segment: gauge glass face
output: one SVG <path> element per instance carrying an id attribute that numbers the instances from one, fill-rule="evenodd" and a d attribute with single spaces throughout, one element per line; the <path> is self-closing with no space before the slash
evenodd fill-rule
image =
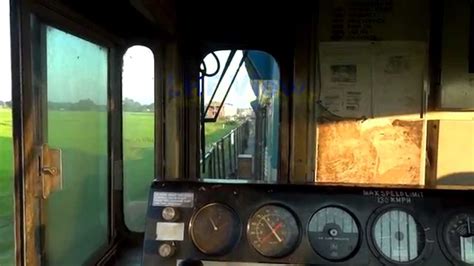
<path id="1" fill-rule="evenodd" d="M 247 236 L 250 243 L 261 255 L 268 257 L 281 257 L 287 255 L 295 249 L 298 242 L 299 241 L 300 231 L 297 221 L 293 214 L 285 208 L 277 205 L 266 205 L 257 210 L 248 221 Z"/>
<path id="2" fill-rule="evenodd" d="M 359 228 L 353 217 L 343 209 L 335 207 L 326 207 L 316 212 L 312 217 L 310 221 L 308 230 L 309 240 L 315 252 L 327 260 L 338 261 L 346 259 L 352 255 L 358 246 L 360 236 L 359 233 Z"/>
<path id="3" fill-rule="evenodd" d="M 446 247 L 451 256 L 455 258 L 458 261 L 468 264 L 474 264 L 474 214 L 462 213 L 454 216 L 446 222 L 443 235 Z"/>
<path id="4" fill-rule="evenodd" d="M 205 206 L 198 210 L 191 220 L 191 225 L 190 230 L 192 241 L 199 250 L 205 254 L 210 255 L 222 255 L 228 253 L 235 245 L 239 240 L 241 233 L 241 223 L 237 214 L 229 207 L 223 204 L 214 203 Z"/>
<path id="5" fill-rule="evenodd" d="M 413 217 L 413 216 L 402 210 L 394 209 L 385 212 L 376 219 L 372 231 L 372 235 L 375 246 L 382 256 L 392 262 L 403 263 L 411 262 L 418 258 L 423 250 L 425 245 L 425 237 L 423 228 L 419 224 Z"/>

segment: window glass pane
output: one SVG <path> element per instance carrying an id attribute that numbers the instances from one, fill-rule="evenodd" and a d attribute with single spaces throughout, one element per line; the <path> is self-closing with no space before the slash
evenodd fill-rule
<path id="1" fill-rule="evenodd" d="M 81 265 L 108 242 L 108 186 L 107 103 L 108 75 L 107 71 L 108 59 L 108 49 L 48 26 L 43 28 L 46 33 L 46 79 L 47 93 L 47 105 L 45 138 L 50 146 L 62 149 L 63 179 L 63 189 L 50 195 L 45 204 L 46 212 L 45 239 L 46 261 L 48 265 Z"/>
<path id="2" fill-rule="evenodd" d="M 146 210 L 149 186 L 154 177 L 154 107 L 154 57 L 152 52 L 149 48 L 141 46 L 135 46 L 128 49 L 123 58 L 122 88 L 123 92 L 123 156 L 124 178 L 124 200 L 125 222 L 128 228 L 133 231 L 144 231 Z"/>
<path id="3" fill-rule="evenodd" d="M 9 1 L 0 1 L 0 41 L 0 59 L 0 80 L 2 84 L 0 88 L 0 265 L 10 265 L 14 264 L 14 250 L 13 199 L 13 154 L 11 99 L 11 69 L 10 60 L 11 56 L 10 49 L 10 30 Z"/>
<path id="4" fill-rule="evenodd" d="M 278 158 L 279 128 L 279 93 L 280 77 L 278 64 L 272 56 L 264 52 L 248 50 L 240 50 L 234 51 L 226 50 L 213 52 L 205 57 L 201 69 L 205 69 L 207 74 L 201 80 L 201 95 L 203 102 L 201 119 L 203 120 L 204 139 L 205 145 L 201 161 L 201 177 L 217 179 L 241 179 L 258 180 L 268 182 L 276 182 Z M 211 75 L 214 71 L 217 75 Z M 228 68 L 224 67 L 228 64 Z"/>

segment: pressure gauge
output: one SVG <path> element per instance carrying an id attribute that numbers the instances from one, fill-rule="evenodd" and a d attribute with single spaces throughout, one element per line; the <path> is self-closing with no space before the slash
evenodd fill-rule
<path id="1" fill-rule="evenodd" d="M 214 203 L 205 206 L 198 210 L 191 220 L 190 229 L 191 238 L 195 246 L 203 253 L 207 255 L 223 255 L 227 253 L 236 245 L 240 238 L 242 225 L 236 212 L 225 204 Z"/>
<path id="2" fill-rule="evenodd" d="M 292 252 L 297 246 L 300 236 L 300 229 L 297 221 L 294 215 L 286 208 L 282 206 L 270 204 L 271 205 L 266 205 L 257 210 L 248 221 L 247 236 L 250 243 L 257 252 L 266 257 L 282 257 Z"/>

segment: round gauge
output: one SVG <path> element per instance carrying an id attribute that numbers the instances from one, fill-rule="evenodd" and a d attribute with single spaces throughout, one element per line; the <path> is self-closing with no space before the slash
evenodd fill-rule
<path id="1" fill-rule="evenodd" d="M 474 265 L 474 213 L 459 213 L 447 221 L 444 228 L 443 235 L 444 240 L 448 253 L 456 260 L 465 264 L 469 264 Z"/>
<path id="2" fill-rule="evenodd" d="M 359 228 L 355 220 L 349 213 L 342 209 L 337 207 L 327 207 L 319 210 L 313 215 L 310 221 L 308 230 L 309 240 L 315 252 L 325 259 L 332 261 L 338 261 L 345 260 L 354 253 L 358 246 L 360 237 Z"/>
<path id="3" fill-rule="evenodd" d="M 213 203 L 203 207 L 197 211 L 191 220 L 190 229 L 191 238 L 195 246 L 203 253 L 209 255 L 222 255 L 229 252 L 239 240 L 241 233 L 241 223 L 237 214 L 229 207 L 225 205 L 217 203 Z"/>
<path id="4" fill-rule="evenodd" d="M 250 243 L 261 255 L 268 257 L 281 257 L 286 255 L 293 251 L 296 247 L 300 237 L 300 230 L 295 216 L 287 209 L 278 205 L 266 205 L 257 210 L 248 221 L 247 236 Z"/>
<path id="5" fill-rule="evenodd" d="M 372 228 L 372 236 L 374 244 L 378 252 L 386 259 L 392 262 L 399 263 L 410 263 L 417 259 L 421 254 L 425 246 L 425 236 L 423 228 L 419 224 L 410 214 L 403 210 L 397 209 L 389 209 L 377 217 Z"/>

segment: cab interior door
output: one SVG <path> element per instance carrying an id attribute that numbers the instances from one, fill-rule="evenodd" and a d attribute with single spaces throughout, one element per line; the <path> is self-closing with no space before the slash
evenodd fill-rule
<path id="1" fill-rule="evenodd" d="M 42 226 L 41 235 L 41 259 L 44 265 L 81 265 L 89 263 L 102 254 L 109 245 L 110 240 L 109 207 L 109 189 L 108 100 L 108 63 L 109 49 L 106 47 L 34 19 L 32 24 L 33 46 L 33 82 L 34 94 L 39 98 L 37 119 L 41 119 L 38 142 L 41 147 L 45 145 L 61 150 L 62 167 L 61 171 L 62 179 L 61 186 L 56 186 L 51 193 L 42 193 L 40 213 Z M 49 169 L 47 165 L 40 165 L 41 170 Z M 49 175 L 41 175 L 44 180 Z"/>

